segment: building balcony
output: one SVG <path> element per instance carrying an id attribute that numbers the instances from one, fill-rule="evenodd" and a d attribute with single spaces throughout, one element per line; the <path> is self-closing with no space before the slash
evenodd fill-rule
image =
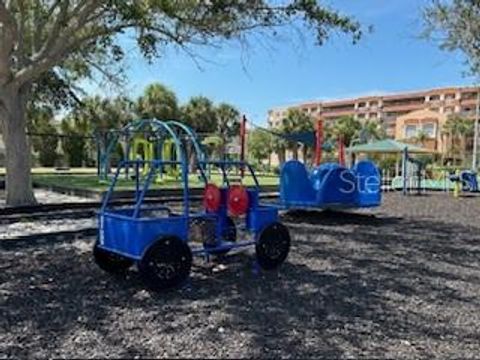
<path id="1" fill-rule="evenodd" d="M 477 99 L 475 98 L 473 99 L 465 99 L 461 100 L 460 104 L 463 106 L 474 106 L 474 108 L 477 104 Z"/>
<path id="2" fill-rule="evenodd" d="M 353 107 L 352 108 L 344 109 L 323 109 L 322 113 L 320 114 L 324 117 L 336 117 L 341 116 L 352 115 L 356 112 L 355 111 Z"/>
<path id="3" fill-rule="evenodd" d="M 384 104 L 383 109 L 383 111 L 387 111 L 391 112 L 396 111 L 400 112 L 405 111 L 412 111 L 421 109 L 425 108 L 425 104 L 423 103 L 412 103 L 408 104 L 398 104 L 394 105 Z"/>

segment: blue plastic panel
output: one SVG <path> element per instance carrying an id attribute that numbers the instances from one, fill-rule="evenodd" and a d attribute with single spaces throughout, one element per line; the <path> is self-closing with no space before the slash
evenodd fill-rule
<path id="1" fill-rule="evenodd" d="M 257 233 L 261 231 L 264 227 L 278 220 L 278 209 L 274 207 L 268 206 L 258 206 L 247 213 L 246 222 L 246 226 L 248 230 Z"/>
<path id="2" fill-rule="evenodd" d="M 303 163 L 295 160 L 290 160 L 283 164 L 280 175 L 280 199 L 282 203 L 299 203 L 312 202 L 316 197 L 316 193 L 309 178 L 309 175 Z"/>
<path id="3" fill-rule="evenodd" d="M 381 175 L 379 169 L 373 162 L 365 160 L 359 162 L 354 166 L 353 170 L 357 179 L 358 189 L 358 193 L 357 202 L 360 207 L 365 207 L 380 206 L 382 198 L 381 189 Z"/>
<path id="4" fill-rule="evenodd" d="M 162 236 L 173 235 L 181 238 L 182 240 L 187 241 L 188 231 L 188 219 L 183 216 L 176 216 L 154 219 L 143 219 L 139 218 L 135 219 L 127 217 L 114 213 L 105 213 L 99 215 L 99 242 L 100 246 L 113 252 L 118 253 L 131 258 L 139 260 L 150 245 Z"/>
<path id="5" fill-rule="evenodd" d="M 314 189 L 317 191 L 321 189 L 321 188 L 325 179 L 325 177 L 331 170 L 339 168 L 340 165 L 337 163 L 324 163 L 317 167 L 312 170 L 310 176 L 310 180 Z"/>
<path id="6" fill-rule="evenodd" d="M 355 175 L 352 171 L 342 166 L 338 166 L 327 171 L 324 177 L 321 188 L 317 191 L 317 204 L 355 204 L 357 197 L 357 188 Z"/>

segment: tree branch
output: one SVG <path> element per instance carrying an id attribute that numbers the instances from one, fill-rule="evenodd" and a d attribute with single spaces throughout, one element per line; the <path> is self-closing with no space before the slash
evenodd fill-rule
<path id="1" fill-rule="evenodd" d="M 35 56 L 40 58 L 46 54 L 50 52 L 50 50 L 54 45 L 56 41 L 58 41 L 60 30 L 68 20 L 68 9 L 70 4 L 70 0 L 60 0 L 56 1 L 55 5 L 60 8 L 59 13 L 55 21 L 47 39 L 44 45 L 37 55 L 36 53 Z M 51 11 L 52 13 L 56 10 L 52 7 Z"/>
<path id="2" fill-rule="evenodd" d="M 8 9 L 4 1 L 0 0 L 0 33 L 1 37 L 0 52 L 0 86 L 5 84 L 11 76 L 11 70 L 10 66 L 11 62 L 11 55 L 13 51 L 15 41 L 17 37 L 18 32 L 16 22 L 13 16 Z"/>

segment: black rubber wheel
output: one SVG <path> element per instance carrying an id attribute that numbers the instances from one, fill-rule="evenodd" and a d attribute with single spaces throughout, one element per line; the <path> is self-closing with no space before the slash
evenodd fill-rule
<path id="1" fill-rule="evenodd" d="M 115 274 L 123 274 L 133 265 L 134 261 L 130 259 L 120 255 L 116 254 L 104 249 L 100 248 L 96 242 L 93 249 L 93 253 L 94 259 L 97 265 L 103 270 L 110 273 Z"/>
<path id="2" fill-rule="evenodd" d="M 291 239 L 287 227 L 280 223 L 272 223 L 265 228 L 259 235 L 256 245 L 256 250 L 257 260 L 260 266 L 261 267 L 266 270 L 273 270 L 282 264 L 287 257 L 289 252 Z"/>
<path id="3" fill-rule="evenodd" d="M 175 287 L 184 282 L 189 276 L 192 264 L 192 254 L 189 246 L 178 237 L 173 236 L 161 238 L 153 244 L 147 251 L 143 257 L 138 263 L 138 268 L 141 276 L 146 285 L 151 289 L 155 291 L 160 291 Z"/>
<path id="4" fill-rule="evenodd" d="M 236 242 L 237 238 L 237 232 L 235 223 L 231 217 L 227 216 L 225 220 L 226 220 L 226 225 L 224 229 L 224 233 L 222 235 L 223 240 L 225 241 L 232 242 Z M 223 250 L 214 250 L 210 251 L 210 254 L 216 255 L 220 256 L 225 255 L 232 249 L 227 249 Z M 213 246 L 207 243 L 204 243 L 204 248 L 208 248 Z"/>

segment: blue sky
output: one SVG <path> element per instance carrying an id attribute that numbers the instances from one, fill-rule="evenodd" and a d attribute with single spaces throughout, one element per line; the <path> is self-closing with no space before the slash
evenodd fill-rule
<path id="1" fill-rule="evenodd" d="M 421 28 L 420 11 L 426 0 L 330 0 L 329 4 L 347 14 L 351 14 L 366 26 L 373 25 L 374 31 L 368 34 L 356 45 L 352 45 L 348 36 L 334 35 L 324 47 L 316 47 L 307 35 L 303 42 L 297 37 L 292 41 L 273 41 L 269 49 L 253 40 L 249 50 L 245 51 L 235 44 L 227 44 L 221 49 L 198 49 L 198 53 L 209 61 L 200 61 L 201 69 L 184 53 L 171 49 L 149 66 L 134 50 L 130 52 L 125 64 L 129 80 L 126 92 L 133 97 L 138 96 L 149 82 L 158 81 L 172 88 L 182 102 L 195 95 L 204 95 L 218 102 L 225 101 L 234 104 L 255 123 L 265 124 L 267 110 L 272 107 L 291 104 L 307 100 L 338 98 L 455 85 L 471 84 L 473 80 L 464 76 L 465 67 L 461 55 L 441 51 L 433 44 L 419 38 Z M 92 88 L 91 92 L 101 92 L 98 88 Z"/>

